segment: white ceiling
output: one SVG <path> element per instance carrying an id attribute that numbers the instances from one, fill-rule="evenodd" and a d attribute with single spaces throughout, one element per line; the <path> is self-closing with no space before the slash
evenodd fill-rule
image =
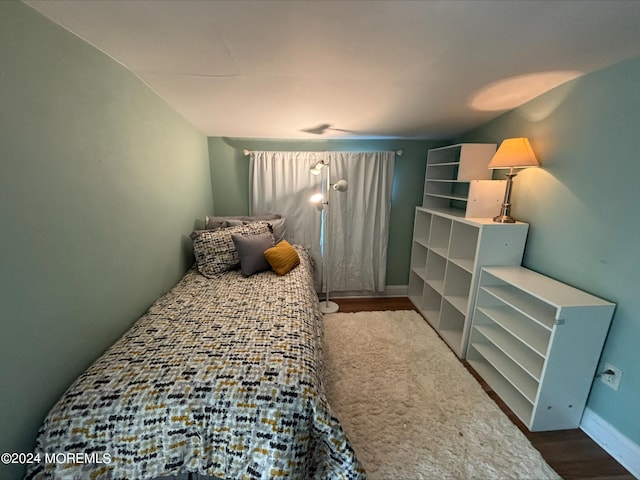
<path id="1" fill-rule="evenodd" d="M 24 0 L 29 5 L 115 59 L 137 75 L 203 133 L 209 136 L 273 138 L 451 138 L 567 80 L 640 54 L 640 1 L 596 0 L 540 1 L 506 0 L 390 1 L 308 1 L 104 0 Z M 333 126 L 320 134 L 303 131 L 325 124 Z M 506 79 L 514 80 L 508 84 L 496 84 Z"/>

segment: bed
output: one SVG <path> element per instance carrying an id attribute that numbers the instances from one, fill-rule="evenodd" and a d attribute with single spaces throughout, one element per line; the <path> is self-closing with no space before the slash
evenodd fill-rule
<path id="1" fill-rule="evenodd" d="M 108 350 L 75 381 L 48 414 L 39 431 L 34 454 L 40 461 L 29 466 L 26 478 L 103 479 L 260 479 L 365 478 L 365 473 L 337 420 L 333 417 L 324 393 L 322 374 L 322 323 L 312 277 L 313 262 L 304 247 L 293 246 L 299 264 L 283 275 L 270 270 L 245 275 L 244 267 L 204 276 L 201 258 L 173 289 L 163 296 Z"/>

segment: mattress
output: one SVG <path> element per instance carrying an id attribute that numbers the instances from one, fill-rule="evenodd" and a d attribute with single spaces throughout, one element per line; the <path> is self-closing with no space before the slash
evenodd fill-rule
<path id="1" fill-rule="evenodd" d="M 172 290 L 162 297 L 107 351 L 75 381 L 48 414 L 39 431 L 35 455 L 40 461 L 29 466 L 26 479 L 152 479 L 193 474 L 196 478 L 249 479 L 295 478 L 358 479 L 366 477 L 337 419 L 333 417 L 325 396 L 322 375 L 322 322 L 312 278 L 312 262 L 306 250 L 296 246 L 302 263 L 283 277 L 269 271 L 244 278 L 237 269 L 210 280 L 194 269 L 190 270 Z"/>

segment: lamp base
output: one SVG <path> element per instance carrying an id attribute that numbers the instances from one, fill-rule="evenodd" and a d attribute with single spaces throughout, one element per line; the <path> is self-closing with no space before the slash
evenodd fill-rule
<path id="1" fill-rule="evenodd" d="M 324 314 L 330 313 L 334 313 L 338 312 L 339 308 L 338 304 L 332 301 L 321 301 L 320 304 L 320 311 Z"/>
<path id="2" fill-rule="evenodd" d="M 503 223 L 515 223 L 516 221 L 514 218 L 507 214 L 503 216 L 502 214 L 492 218 L 494 222 Z"/>
<path id="3" fill-rule="evenodd" d="M 517 221 L 512 217 L 510 216 L 511 206 L 510 200 L 512 187 L 513 183 L 513 179 L 517 174 L 513 170 L 512 166 L 510 173 L 506 175 L 507 179 L 505 194 L 504 200 L 501 206 L 500 214 L 493 218 L 493 221 L 499 223 L 514 223 Z"/>

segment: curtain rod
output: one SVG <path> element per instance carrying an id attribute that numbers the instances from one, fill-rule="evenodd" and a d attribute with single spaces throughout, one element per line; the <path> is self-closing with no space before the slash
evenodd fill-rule
<path id="1" fill-rule="evenodd" d="M 246 157 L 247 156 L 251 154 L 252 152 L 251 150 L 245 149 L 244 148 L 243 153 Z M 397 150 L 396 149 L 395 154 L 398 156 L 402 156 L 403 154 L 403 150 L 401 149 Z M 314 153 L 316 153 L 315 151 Z"/>

